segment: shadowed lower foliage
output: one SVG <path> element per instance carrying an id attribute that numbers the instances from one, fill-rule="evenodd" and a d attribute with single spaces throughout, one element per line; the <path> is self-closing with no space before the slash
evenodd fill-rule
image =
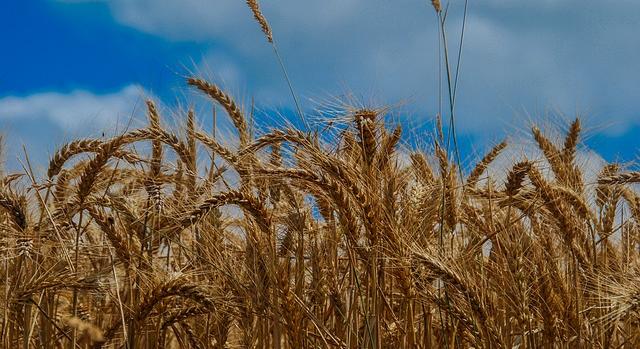
<path id="1" fill-rule="evenodd" d="M 194 113 L 185 114 L 187 132 L 176 133 L 163 127 L 157 107 L 148 101 L 149 126 L 108 139 L 81 139 L 63 146 L 52 158 L 45 180 L 37 180 L 32 173 L 5 175 L 0 180 L 0 210 L 2 244 L 0 334 L 3 348 L 254 348 L 511 348 L 636 347 L 640 345 L 639 237 L 640 198 L 630 184 L 640 181 L 639 173 L 620 173 L 616 164 L 604 166 L 597 183 L 586 183 L 575 159 L 580 131 L 579 121 L 573 122 L 561 147 L 535 128 L 532 133 L 545 159 L 521 159 L 505 169 L 505 181 L 498 182 L 486 173 L 507 143 L 498 144 L 464 177 L 437 139 L 430 152 L 400 148 L 401 127 L 388 128 L 380 111 L 364 109 L 346 110 L 340 118 L 347 121 L 326 138 L 291 128 L 272 129 L 256 136 L 249 132 L 242 108 L 214 85 L 195 78 L 187 81 L 227 109 L 238 132 L 239 146 L 229 147 L 196 126 Z"/>

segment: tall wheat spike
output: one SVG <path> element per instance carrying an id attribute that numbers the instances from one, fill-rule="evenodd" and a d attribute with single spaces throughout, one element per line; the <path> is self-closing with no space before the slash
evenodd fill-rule
<path id="1" fill-rule="evenodd" d="M 253 14 L 256 21 L 257 21 L 266 37 L 269 43 L 273 43 L 273 36 L 271 28 L 266 18 L 262 13 L 257 0 L 247 0 L 247 4 L 251 10 Z"/>

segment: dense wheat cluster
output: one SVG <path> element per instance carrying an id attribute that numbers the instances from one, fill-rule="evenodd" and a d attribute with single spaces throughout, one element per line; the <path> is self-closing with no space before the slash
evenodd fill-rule
<path id="1" fill-rule="evenodd" d="M 148 126 L 108 139 L 80 139 L 64 145 L 52 156 L 45 179 L 38 179 L 30 173 L 2 175 L 0 194 L 2 250 L 0 332 L 3 348 L 490 348 L 639 347 L 640 278 L 638 273 L 640 228 L 640 197 L 628 183 L 640 180 L 638 173 L 619 173 L 619 165 L 605 165 L 597 183 L 586 183 L 575 159 L 580 131 L 579 121 L 572 123 L 563 145 L 557 145 L 535 128 L 531 131 L 545 159 L 522 159 L 504 169 L 506 180 L 499 181 L 487 176 L 487 170 L 507 144 L 499 143 L 469 171 L 459 171 L 436 132 L 431 152 L 400 150 L 401 128 L 386 125 L 382 110 L 346 108 L 331 138 L 290 128 L 266 130 L 255 137 L 240 105 L 215 85 L 193 77 L 188 83 L 225 109 L 237 132 L 238 145 L 231 147 L 199 127 L 193 111 L 186 114 L 186 130 L 167 129 L 153 101 L 147 103 Z"/>

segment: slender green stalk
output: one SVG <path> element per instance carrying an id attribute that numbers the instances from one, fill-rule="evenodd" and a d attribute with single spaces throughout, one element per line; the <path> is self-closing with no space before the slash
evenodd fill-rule
<path id="1" fill-rule="evenodd" d="M 308 124 L 305 116 L 302 110 L 301 106 L 290 79 L 285 66 L 283 60 L 275 43 L 273 40 L 271 43 L 275 54 L 291 94 L 299 117 L 303 124 L 306 130 L 310 130 L 309 124 Z"/>

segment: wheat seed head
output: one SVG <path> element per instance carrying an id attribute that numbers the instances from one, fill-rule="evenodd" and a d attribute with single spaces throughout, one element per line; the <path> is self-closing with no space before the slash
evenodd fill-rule
<path id="1" fill-rule="evenodd" d="M 269 43 L 273 43 L 273 37 L 272 33 L 271 28 L 266 18 L 261 11 L 257 0 L 247 0 L 247 4 L 253 13 L 256 20 L 259 24 Z"/>
<path id="2" fill-rule="evenodd" d="M 433 0 L 431 1 L 434 8 L 437 13 L 441 12 L 442 9 L 441 2 L 440 0 Z"/>

